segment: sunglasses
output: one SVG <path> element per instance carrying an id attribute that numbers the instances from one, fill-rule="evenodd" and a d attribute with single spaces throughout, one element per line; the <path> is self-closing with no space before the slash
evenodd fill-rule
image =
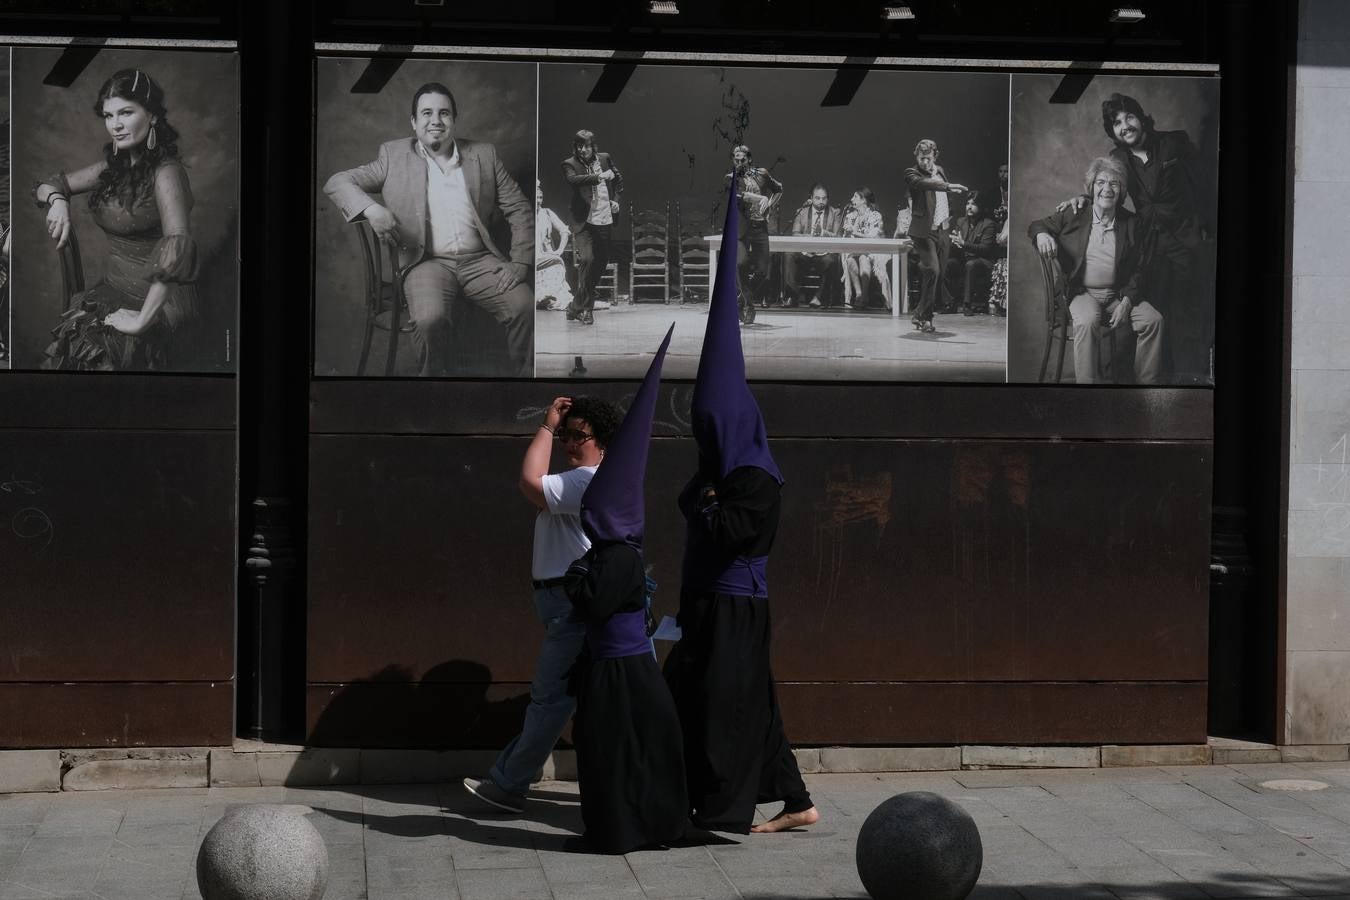
<path id="1" fill-rule="evenodd" d="M 557 428 L 556 435 L 558 440 L 565 443 L 572 442 L 582 444 L 593 439 L 595 435 L 579 430 L 565 427 Z"/>

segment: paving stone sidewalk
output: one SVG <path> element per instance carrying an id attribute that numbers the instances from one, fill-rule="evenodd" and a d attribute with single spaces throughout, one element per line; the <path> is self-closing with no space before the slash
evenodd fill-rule
<path id="1" fill-rule="evenodd" d="M 868 813 L 885 798 L 906 790 L 931 790 L 957 801 L 973 815 L 983 835 L 985 859 L 976 900 L 1144 898 L 1334 897 L 1350 900 L 1350 763 L 1308 763 L 1132 769 L 963 771 L 947 773 L 807 776 L 824 821 L 806 832 L 738 837 L 729 843 L 604 857 L 564 853 L 563 841 L 581 829 L 574 783 L 540 784 L 523 818 L 478 814 L 459 785 L 362 786 L 347 788 L 228 788 L 0 795 L 0 900 L 24 898 L 196 898 L 195 855 L 203 835 L 231 805 L 263 802 L 307 804 L 331 854 L 327 900 L 358 898 L 778 898 L 866 897 L 854 865 L 855 836 Z M 1322 790 L 1279 790 L 1270 781 L 1321 782 Z"/>

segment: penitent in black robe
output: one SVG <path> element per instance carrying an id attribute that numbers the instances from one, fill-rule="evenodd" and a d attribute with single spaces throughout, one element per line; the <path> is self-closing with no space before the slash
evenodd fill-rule
<path id="1" fill-rule="evenodd" d="M 689 813 L 679 719 L 672 698 L 653 655 L 645 628 L 645 574 L 641 553 L 624 542 L 598 544 L 566 572 L 564 587 L 580 618 L 587 622 L 587 643 L 576 673 L 577 708 L 572 723 L 586 842 L 591 849 L 607 853 L 624 853 L 644 846 L 671 843 L 683 837 Z"/>
<path id="2" fill-rule="evenodd" d="M 693 823 L 710 830 L 747 834 L 753 822 L 756 804 L 783 801 L 785 812 L 801 812 L 813 806 L 784 733 L 770 665 L 771 626 L 767 590 L 760 578 L 776 532 L 781 502 L 779 483 L 760 467 L 737 468 L 715 484 L 716 504 L 700 500 L 707 481 L 696 475 L 680 495 L 680 506 L 688 522 L 687 548 L 678 619 L 682 634 L 667 660 L 665 673 L 679 710 Z M 725 589 L 747 578 L 762 585 L 759 591 Z"/>

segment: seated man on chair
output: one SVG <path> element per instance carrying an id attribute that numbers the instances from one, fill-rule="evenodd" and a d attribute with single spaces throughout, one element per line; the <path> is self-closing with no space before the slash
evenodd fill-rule
<path id="1" fill-rule="evenodd" d="M 1093 203 L 1075 211 L 1071 205 L 1029 225 L 1028 233 L 1042 257 L 1057 261 L 1067 278 L 1066 294 L 1072 323 L 1075 382 L 1083 385 L 1097 382 L 1098 338 L 1103 330 L 1112 331 L 1128 322 L 1136 335 L 1135 376 L 1140 385 L 1160 382 L 1164 319 L 1142 294 L 1142 273 L 1140 269 L 1141 232 L 1136 217 L 1120 206 L 1128 174 L 1121 162 L 1105 156 L 1092 160 L 1085 177 L 1085 188 Z"/>
<path id="2" fill-rule="evenodd" d="M 782 306 L 794 306 L 804 300 L 798 273 L 802 271 L 820 275 L 821 283 L 817 295 L 809 301 L 811 307 L 832 306 L 833 286 L 839 282 L 839 253 L 826 251 L 812 251 L 786 254 L 784 277 L 787 294 Z M 839 237 L 842 225 L 841 209 L 830 205 L 828 190 L 820 183 L 813 187 L 811 197 L 798 209 L 792 224 L 791 233 L 796 235 Z"/>
<path id="3" fill-rule="evenodd" d="M 1004 253 L 996 244 L 998 228 L 994 221 L 986 216 L 978 191 L 971 191 L 967 196 L 964 215 L 955 220 L 949 232 L 950 249 L 944 275 L 950 283 L 953 274 L 963 272 L 964 278 L 962 284 L 962 313 L 969 317 L 975 314 L 975 306 L 972 302 L 972 291 L 977 275 L 982 272 L 987 275 L 991 272 L 995 259 Z"/>
<path id="4" fill-rule="evenodd" d="M 457 105 L 448 88 L 436 82 L 420 86 L 413 96 L 410 122 L 414 136 L 383 143 L 375 161 L 332 175 L 323 187 L 348 222 L 365 218 L 379 238 L 397 250 L 398 266 L 413 326 L 412 339 L 421 375 L 443 375 L 450 370 L 451 310 L 456 301 L 464 298 L 492 315 L 505 332 L 511 374 L 532 377 L 534 320 L 532 277 L 535 233 L 534 208 L 497 156 L 495 145 L 456 138 Z M 511 231 L 509 254 L 499 249 L 490 232 L 504 219 Z M 383 205 L 370 196 L 379 192 Z"/>

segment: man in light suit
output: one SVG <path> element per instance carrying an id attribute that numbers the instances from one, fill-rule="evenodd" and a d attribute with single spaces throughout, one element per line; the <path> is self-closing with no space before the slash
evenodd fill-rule
<path id="1" fill-rule="evenodd" d="M 819 294 L 809 302 L 812 307 L 833 305 L 834 292 L 840 281 L 838 252 L 813 251 L 786 254 L 784 277 L 787 297 L 783 302 L 783 306 L 795 306 L 803 299 L 798 276 L 799 270 L 818 273 L 822 279 Z M 820 183 L 813 187 L 810 199 L 799 208 L 793 221 L 791 233 L 797 235 L 838 237 L 842 227 L 842 215 L 840 209 L 829 204 L 828 190 Z"/>
<path id="2" fill-rule="evenodd" d="M 364 217 L 381 240 L 395 247 L 413 327 L 412 339 L 421 375 L 440 375 L 449 372 L 452 306 L 463 298 L 490 313 L 505 331 L 512 374 L 529 378 L 533 372 L 533 307 L 534 207 L 502 164 L 492 144 L 455 138 L 457 107 L 451 91 L 439 82 L 419 86 L 413 97 L 410 121 L 414 136 L 383 143 L 375 161 L 330 176 L 323 189 L 349 223 Z M 509 252 L 503 253 L 491 235 L 504 218 L 511 232 Z M 370 196 L 379 192 L 382 204 Z"/>

